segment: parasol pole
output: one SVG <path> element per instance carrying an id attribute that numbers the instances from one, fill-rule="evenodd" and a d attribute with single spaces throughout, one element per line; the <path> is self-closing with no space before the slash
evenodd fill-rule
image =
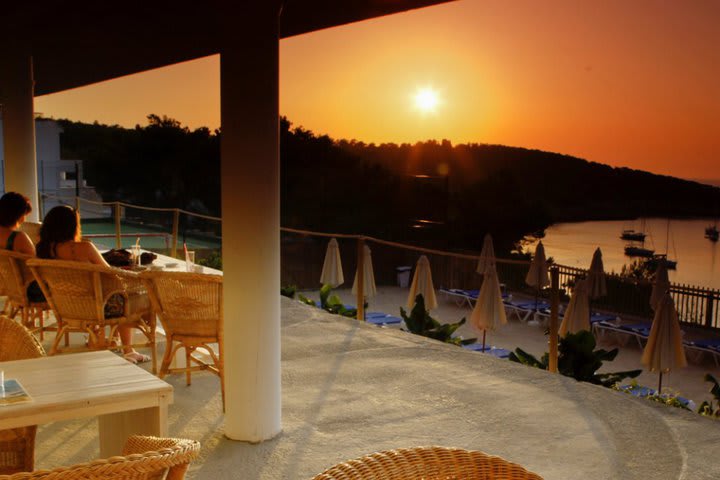
<path id="1" fill-rule="evenodd" d="M 482 348 L 482 352 L 486 351 L 485 350 L 486 340 L 486 331 L 484 328 L 483 333 Z"/>
<path id="2" fill-rule="evenodd" d="M 541 275 L 540 268 L 538 268 L 537 271 L 536 296 L 535 294 L 535 310 L 533 320 L 538 320 L 538 306 L 540 290 L 541 280 Z"/>
<path id="3" fill-rule="evenodd" d="M 364 284 L 365 280 L 364 275 L 364 265 L 365 261 L 364 254 L 364 250 L 365 242 L 363 237 L 359 237 L 357 245 L 357 288 L 356 292 L 357 312 L 357 320 L 365 321 L 364 302 L 365 295 L 364 292 Z"/>
<path id="4" fill-rule="evenodd" d="M 558 333 L 559 289 L 559 271 L 557 266 L 553 266 L 551 270 L 551 310 L 549 326 L 550 335 L 549 342 L 549 350 L 548 369 L 550 372 L 557 373 L 558 365 Z"/>
<path id="5" fill-rule="evenodd" d="M 662 385 L 663 372 L 661 370 L 659 373 L 659 379 L 658 394 L 660 394 L 661 393 Z"/>

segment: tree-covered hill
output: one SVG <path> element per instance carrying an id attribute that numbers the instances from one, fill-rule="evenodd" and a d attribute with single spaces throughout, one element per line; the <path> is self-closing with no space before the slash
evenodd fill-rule
<path id="1" fill-rule="evenodd" d="M 484 232 L 493 232 L 501 251 L 525 234 L 541 230 L 554 222 L 651 216 L 717 216 L 720 210 L 720 189 L 685 180 L 623 168 L 615 168 L 566 155 L 507 146 L 479 144 L 451 145 L 450 141 L 378 145 L 335 139 L 293 126 L 286 118 L 280 119 L 282 220 L 283 226 L 332 232 L 359 233 L 387 238 L 464 249 L 478 249 Z M 64 131 L 61 142 L 63 158 L 84 159 L 86 176 L 106 200 L 120 199 L 137 204 L 188 209 L 219 216 L 219 149 L 221 133 L 203 128 L 191 131 L 172 119 L 150 114 L 148 125 L 132 129 L 60 120 Z"/>

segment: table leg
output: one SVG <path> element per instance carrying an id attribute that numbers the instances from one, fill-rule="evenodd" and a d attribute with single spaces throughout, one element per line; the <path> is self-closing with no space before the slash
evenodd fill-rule
<path id="1" fill-rule="evenodd" d="M 167 437 L 168 433 L 167 415 L 168 405 L 166 399 L 162 399 L 159 406 L 104 415 L 98 417 L 100 448 L 100 455 L 102 459 L 117 455 L 121 455 L 124 444 L 129 436 L 135 434 L 163 437 Z"/>

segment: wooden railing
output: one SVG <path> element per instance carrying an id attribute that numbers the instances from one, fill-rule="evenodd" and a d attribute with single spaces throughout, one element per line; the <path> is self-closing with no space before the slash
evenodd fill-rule
<path id="1" fill-rule="evenodd" d="M 282 228 L 284 236 L 282 246 L 282 281 L 286 284 L 294 284 L 301 288 L 317 288 L 324 256 L 327 238 L 336 237 L 352 245 L 340 250 L 347 271 L 355 272 L 358 253 L 363 249 L 357 246 L 365 242 L 372 246 L 376 281 L 380 284 L 395 284 L 397 266 L 413 266 L 419 254 L 428 254 L 436 287 L 444 286 L 455 288 L 478 288 L 479 277 L 475 272 L 478 256 L 475 252 L 462 253 L 426 248 L 358 235 L 337 234 Z M 649 302 L 652 286 L 648 281 L 636 280 L 614 274 L 607 274 L 607 296 L 592 301 L 593 308 L 601 309 L 621 315 L 630 315 L 647 318 L 653 317 Z M 720 290 L 710 289 L 687 285 L 671 284 L 670 292 L 674 300 L 681 322 L 720 329 Z M 159 208 L 139 206 L 123 202 L 96 202 L 75 197 L 68 202 L 77 207 L 85 203 L 112 207 L 116 242 L 119 248 L 122 235 L 121 219 L 124 209 L 130 208 L 152 212 L 173 214 L 164 224 L 171 230 L 170 237 L 171 256 L 176 256 L 181 215 L 194 217 L 220 223 L 222 218 L 199 214 L 176 208 Z M 497 274 L 509 291 L 535 293 L 524 283 L 529 266 L 529 261 L 497 258 Z M 558 269 L 560 298 L 566 300 L 577 277 L 586 275 L 587 270 L 563 265 L 556 265 Z M 294 237 L 298 242 L 290 242 Z M 541 294 L 549 295 L 549 291 Z"/>

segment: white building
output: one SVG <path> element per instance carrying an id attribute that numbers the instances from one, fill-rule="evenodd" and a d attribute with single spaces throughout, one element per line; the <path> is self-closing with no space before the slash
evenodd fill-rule
<path id="1" fill-rule="evenodd" d="M 39 208 L 40 219 L 51 208 L 60 204 L 75 206 L 75 198 L 76 194 L 83 199 L 99 202 L 103 201 L 93 187 L 88 186 L 83 174 L 83 160 L 61 159 L 60 138 L 63 129 L 56 121 L 47 119 L 35 119 L 37 171 L 40 207 L 33 205 L 34 209 Z M 111 216 L 111 208 L 82 202 L 81 211 L 83 218 L 103 218 Z M 2 128 L 2 121 L 0 117 L 0 194 L 5 194 L 5 167 Z M 76 175 L 80 178 L 79 187 L 76 179 Z"/>

